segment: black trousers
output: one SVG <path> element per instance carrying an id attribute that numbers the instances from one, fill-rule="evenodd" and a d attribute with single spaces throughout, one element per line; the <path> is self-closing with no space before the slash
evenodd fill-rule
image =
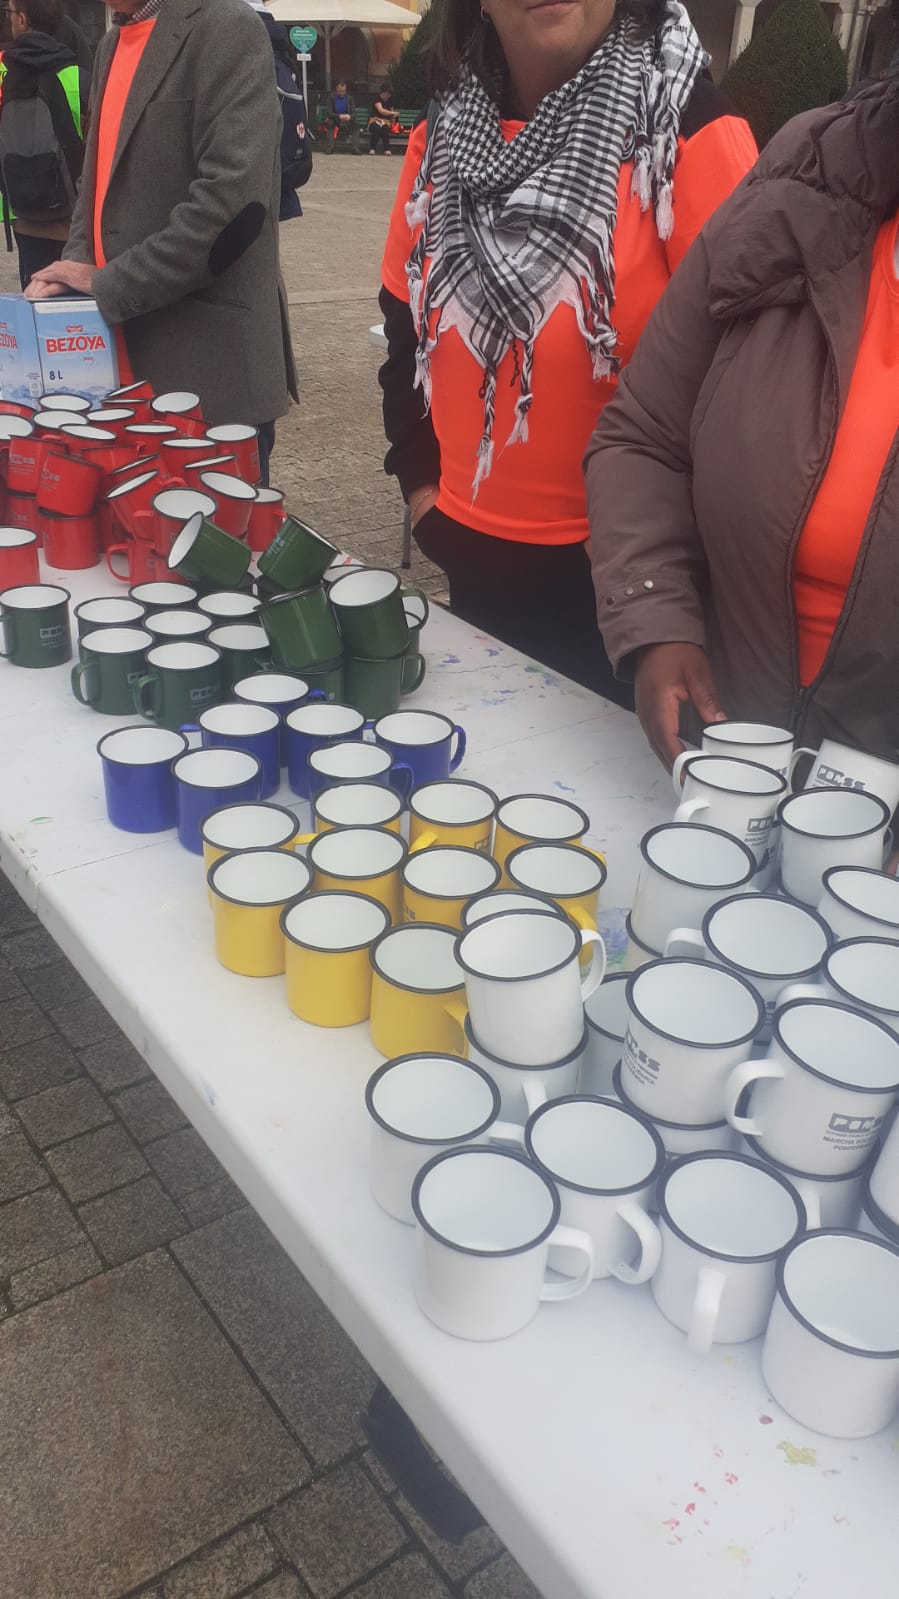
<path id="1" fill-rule="evenodd" d="M 25 290 L 33 274 L 42 268 L 60 260 L 64 246 L 64 241 L 32 236 L 16 231 L 15 236 L 18 254 L 18 259 L 21 289 Z"/>
<path id="2" fill-rule="evenodd" d="M 370 150 L 376 152 L 380 148 L 382 154 L 389 149 L 391 134 L 390 125 L 373 123 L 369 127 L 369 140 Z"/>
<path id="3" fill-rule="evenodd" d="M 597 626 L 593 588 L 586 546 L 581 543 L 557 546 L 525 544 L 484 535 L 454 521 L 435 508 L 420 520 L 413 533 L 422 553 L 445 571 L 449 582 L 451 611 L 468 622 L 619 705 L 633 711 L 632 686 L 616 681 Z"/>

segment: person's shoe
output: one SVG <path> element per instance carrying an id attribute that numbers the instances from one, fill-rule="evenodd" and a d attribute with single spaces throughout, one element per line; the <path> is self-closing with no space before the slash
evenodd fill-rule
<path id="1" fill-rule="evenodd" d="M 374 156 L 377 152 L 373 149 L 369 149 L 369 154 L 370 156 Z"/>
<path id="2" fill-rule="evenodd" d="M 391 150 L 388 148 L 383 151 L 385 156 L 389 156 L 392 154 Z"/>

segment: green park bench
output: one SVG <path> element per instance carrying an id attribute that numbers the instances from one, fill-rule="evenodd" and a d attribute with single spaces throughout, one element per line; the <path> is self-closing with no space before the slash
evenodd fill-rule
<path id="1" fill-rule="evenodd" d="M 402 132 L 391 135 L 391 146 L 405 150 L 409 135 L 422 113 L 412 109 L 394 109 L 394 119 L 400 124 Z M 327 126 L 328 105 L 327 100 L 321 100 L 317 105 L 315 115 L 315 128 L 316 138 L 322 148 L 332 154 L 335 143 Z M 369 106 L 357 106 L 354 117 L 354 123 L 360 135 L 360 143 L 368 138 L 368 127 L 371 110 Z"/>

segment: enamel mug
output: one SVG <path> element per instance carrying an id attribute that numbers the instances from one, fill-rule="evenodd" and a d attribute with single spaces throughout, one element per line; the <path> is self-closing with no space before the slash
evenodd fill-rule
<path id="1" fill-rule="evenodd" d="M 894 1224 L 899 1225 L 899 1121 L 894 1120 L 876 1157 L 869 1183 L 870 1197 L 879 1209 L 889 1217 Z"/>
<path id="2" fill-rule="evenodd" d="M 422 784 L 414 788 L 409 798 L 409 839 L 411 849 L 426 848 L 436 844 L 473 848 L 489 855 L 498 798 L 490 789 L 478 783 L 457 779 L 443 779 Z"/>
<path id="3" fill-rule="evenodd" d="M 533 912 L 510 912 L 488 918 L 460 934 L 455 952 L 465 975 L 465 986 L 473 1033 L 479 1043 L 500 1058 L 521 1065 L 545 1065 L 574 1051 L 583 1035 L 583 1003 L 602 982 L 606 962 L 605 947 L 599 934 L 593 929 L 580 929 L 568 918 Z M 595 946 L 593 959 L 582 979 L 579 966 L 580 949 L 589 943 Z"/>
<path id="4" fill-rule="evenodd" d="M 875 1202 L 870 1195 L 869 1185 L 865 1182 L 862 1187 L 862 1201 L 856 1227 L 860 1233 L 881 1239 L 899 1248 L 899 1223 L 895 1223 Z"/>
<path id="5" fill-rule="evenodd" d="M 335 659 L 341 652 L 341 638 L 336 619 L 330 607 L 326 590 L 319 584 L 304 590 L 286 592 L 264 600 L 259 609 L 258 618 L 268 637 L 275 662 L 283 669 L 302 672 L 307 668 Z"/>
<path id="6" fill-rule="evenodd" d="M 415 1178 L 411 1199 L 416 1222 L 414 1290 L 419 1307 L 430 1320 L 454 1337 L 483 1341 L 505 1338 L 524 1328 L 543 1302 L 576 1298 L 592 1282 L 594 1263 L 591 1236 L 560 1224 L 561 1203 L 557 1189 L 546 1176 L 515 1153 L 477 1144 L 434 1156 Z M 582 1264 L 579 1275 L 560 1282 L 547 1281 L 548 1255 L 553 1245 L 576 1251 Z"/>
<path id="7" fill-rule="evenodd" d="M 257 429 L 249 424 L 217 424 L 206 429 L 206 435 L 216 450 L 226 447 L 228 451 L 233 453 L 238 464 L 241 477 L 254 484 L 259 482 L 260 471 Z"/>
<path id="8" fill-rule="evenodd" d="M 222 693 L 221 654 L 207 642 L 186 640 L 153 645 L 147 652 L 144 672 L 133 685 L 134 709 L 149 720 L 174 730 L 194 721 L 201 710 L 218 700 Z"/>
<path id="9" fill-rule="evenodd" d="M 756 1138 L 742 1138 L 737 1146 L 747 1154 L 789 1181 L 799 1194 L 806 1208 L 808 1227 L 812 1229 L 824 1227 L 853 1228 L 857 1224 L 867 1178 L 872 1171 L 876 1150 L 872 1149 L 864 1165 L 849 1173 L 808 1173 L 771 1159 L 763 1150 Z"/>
<path id="10" fill-rule="evenodd" d="M 463 908 L 474 895 L 495 889 L 500 877 L 500 869 L 492 859 L 476 851 L 452 846 L 436 846 L 416 853 L 410 853 L 402 870 L 404 920 L 408 922 L 422 921 L 435 923 L 460 930 Z"/>
<path id="11" fill-rule="evenodd" d="M 755 876 L 756 860 L 746 843 L 718 829 L 695 823 L 676 822 L 659 825 L 645 833 L 640 846 L 642 860 L 630 914 L 633 933 L 648 948 L 662 952 L 674 927 L 699 927 L 706 912 L 722 898 L 748 888 Z"/>
<path id="12" fill-rule="evenodd" d="M 177 814 L 176 791 L 172 765 L 175 758 L 187 750 L 187 740 L 179 733 L 160 728 L 130 725 L 105 734 L 96 745 L 101 759 L 107 814 L 112 825 L 126 832 L 141 833 L 160 832 L 175 827 Z"/>
<path id="13" fill-rule="evenodd" d="M 618 1104 L 595 1096 L 572 1096 L 543 1105 L 530 1116 L 524 1132 L 525 1149 L 537 1168 L 553 1181 L 560 1194 L 562 1223 L 590 1234 L 594 1253 L 593 1278 L 613 1276 L 630 1286 L 646 1282 L 658 1267 L 661 1251 L 660 1233 L 647 1214 L 667 1158 L 662 1140 L 647 1122 Z M 551 1268 L 564 1276 L 578 1276 L 582 1268 L 578 1255 L 562 1246 L 552 1246 L 549 1259 Z"/>
<path id="14" fill-rule="evenodd" d="M 37 532 L 16 527 L 0 527 L 0 589 L 26 585 L 36 585 L 40 581 Z"/>
<path id="15" fill-rule="evenodd" d="M 273 671 L 261 671 L 239 679 L 234 683 L 232 692 L 235 699 L 243 702 L 263 705 L 276 711 L 281 722 L 280 735 L 280 757 L 282 766 L 286 766 L 288 761 L 288 731 L 284 721 L 289 712 L 306 703 L 310 699 L 309 684 L 299 676 Z"/>
<path id="16" fill-rule="evenodd" d="M 613 1092 L 613 1071 L 622 1058 L 628 1021 L 627 990 L 628 973 L 618 972 L 606 976 L 603 982 L 585 1002 L 585 1015 L 588 1039 L 588 1046 L 581 1070 L 578 1088 L 581 1093 L 606 1096 Z"/>
<path id="17" fill-rule="evenodd" d="M 112 597 L 101 597 L 81 602 L 73 611 L 79 639 L 84 638 L 86 634 L 102 627 L 130 627 L 142 625 L 145 614 L 145 607 L 137 601 Z"/>
<path id="18" fill-rule="evenodd" d="M 454 957 L 455 934 L 443 926 L 418 923 L 389 928 L 372 946 L 371 1038 L 376 1049 L 387 1058 L 419 1051 L 459 1053 L 465 1010 L 463 975 Z"/>
<path id="19" fill-rule="evenodd" d="M 261 602 L 255 595 L 236 590 L 223 590 L 204 595 L 197 601 L 197 609 L 210 618 L 210 626 L 244 619 L 255 614 Z"/>
<path id="20" fill-rule="evenodd" d="M 249 523 L 251 510 L 256 498 L 256 488 L 238 476 L 211 470 L 200 472 L 200 483 L 214 498 L 215 505 L 214 518 L 216 524 L 233 537 L 240 539 L 245 535 Z"/>
<path id="21" fill-rule="evenodd" d="M 128 591 L 131 599 L 140 603 L 148 614 L 161 610 L 182 607 L 191 608 L 198 604 L 198 590 L 184 583 L 167 580 L 159 580 L 136 585 Z"/>
<path id="22" fill-rule="evenodd" d="M 686 752 L 686 759 L 682 764 L 683 777 L 682 798 L 674 817 L 675 821 L 698 821 L 721 829 L 746 843 L 754 855 L 757 865 L 756 884 L 766 886 L 774 870 L 772 833 L 778 805 L 787 791 L 787 781 L 780 773 L 759 763 L 736 758 Z"/>
<path id="23" fill-rule="evenodd" d="M 393 572 L 381 569 L 367 568 L 360 571 L 350 571 L 331 584 L 329 594 L 338 616 L 346 653 L 354 656 L 385 659 L 395 657 L 409 646 L 409 633 L 405 615 L 404 598 L 421 592 L 413 588 L 403 588 L 399 579 Z"/>
<path id="24" fill-rule="evenodd" d="M 484 1048 L 474 1036 L 470 1017 L 466 1014 L 463 1025 L 465 1057 L 486 1071 L 499 1089 L 503 1119 L 510 1123 L 523 1125 L 534 1110 L 549 1101 L 572 1095 L 576 1092 L 587 1046 L 586 1028 L 574 1049 L 561 1058 L 542 1066 L 521 1066 L 497 1056 Z"/>
<path id="25" fill-rule="evenodd" d="M 878 1019 L 895 1033 L 899 1033 L 899 942 L 881 938 L 856 938 L 833 945 L 824 956 L 817 982 L 792 984 L 780 994 L 780 1004 L 795 998 L 824 998 L 836 1001 Z"/>
<path id="26" fill-rule="evenodd" d="M 327 744 L 352 740 L 361 740 L 364 727 L 364 717 L 352 707 L 315 700 L 308 703 L 304 702 L 285 713 L 284 722 L 288 783 L 293 793 L 306 798 L 310 797 L 311 775 L 308 761 L 312 752 Z M 284 682 L 283 674 L 277 674 Z"/>
<path id="27" fill-rule="evenodd" d="M 172 545 L 167 566 L 189 580 L 211 588 L 236 588 L 245 578 L 252 559 L 252 552 L 243 544 L 205 518 L 203 512 L 198 510 L 189 517 Z M 182 495 L 194 495 L 196 491 L 190 490 L 170 491 Z"/>
<path id="28" fill-rule="evenodd" d="M 622 963 L 622 970 L 629 974 L 636 972 L 652 962 L 663 959 L 663 952 L 643 943 L 634 930 L 631 913 L 627 913 L 625 920 L 625 928 L 627 939 L 624 959 Z"/>
<path id="29" fill-rule="evenodd" d="M 160 487 L 161 479 L 159 473 L 154 467 L 133 472 L 123 478 L 115 477 L 113 486 L 105 496 L 105 503 L 113 508 L 117 519 L 130 537 L 136 537 L 139 525 L 138 518 L 152 509 L 152 502 Z"/>
<path id="30" fill-rule="evenodd" d="M 251 505 L 247 533 L 248 547 L 255 552 L 262 552 L 273 542 L 284 519 L 284 495 L 282 491 L 266 486 L 258 488 L 255 502 Z"/>
<path id="31" fill-rule="evenodd" d="M 803 1203 L 790 1182 L 742 1154 L 709 1152 L 680 1157 L 671 1164 L 658 1186 L 658 1200 L 662 1243 L 660 1264 L 652 1280 L 652 1296 L 664 1316 L 688 1335 L 688 1346 L 694 1354 L 707 1354 L 715 1343 L 741 1343 L 755 1338 L 765 1329 L 775 1293 L 777 1258 L 806 1231 L 806 1215 Z"/>
<path id="32" fill-rule="evenodd" d="M 773 1397 L 794 1420 L 816 1432 L 839 1438 L 860 1438 L 878 1432 L 892 1420 L 899 1405 L 899 1250 L 887 1243 L 858 1233 L 826 1230 L 799 1239 L 784 1254 L 777 1266 L 777 1290 L 761 1354 L 762 1374 Z"/>
<path id="33" fill-rule="evenodd" d="M 216 513 L 216 501 L 212 495 L 195 489 L 173 487 L 160 490 L 152 497 L 151 506 L 159 526 L 174 534 L 183 529 L 186 523 L 197 513 L 204 519 L 211 519 Z M 166 548 L 171 547 L 167 541 Z"/>
<path id="34" fill-rule="evenodd" d="M 290 1011 L 311 1025 L 326 1027 L 345 1027 L 365 1020 L 370 1015 L 372 980 L 370 949 L 389 925 L 389 916 L 384 906 L 369 896 L 347 891 L 327 891 L 308 894 L 282 911 L 281 926 L 286 945 L 286 997 Z"/>
<path id="35" fill-rule="evenodd" d="M 519 847 L 506 857 L 505 876 L 514 887 L 549 897 L 581 928 L 597 928 L 600 892 L 608 874 L 605 862 L 585 848 L 564 844 L 532 844 Z"/>
<path id="36" fill-rule="evenodd" d="M 216 958 L 229 970 L 244 976 L 264 977 L 277 975 L 285 970 L 285 941 L 281 926 L 281 916 L 285 906 L 305 892 L 310 883 L 310 872 L 304 860 L 296 854 L 276 849 L 251 849 L 223 856 L 209 868 L 207 883 L 212 894 Z"/>
<path id="37" fill-rule="evenodd" d="M 235 683 L 248 675 L 268 666 L 271 658 L 267 636 L 263 628 L 253 621 L 218 624 L 207 635 L 208 642 L 221 652 L 223 684 L 226 693 L 233 693 Z"/>
<path id="38" fill-rule="evenodd" d="M 313 887 L 317 890 L 345 889 L 370 895 L 386 907 L 392 922 L 401 922 L 402 904 L 401 869 L 407 854 L 406 843 L 393 832 L 386 829 L 367 827 L 346 827 L 322 833 L 309 844 L 307 858 L 314 874 Z M 386 1053 L 403 1053 L 392 1049 Z"/>
<path id="39" fill-rule="evenodd" d="M 729 1075 L 736 1065 L 745 1060 L 764 1017 L 761 1001 L 749 984 L 732 972 L 693 960 L 669 959 L 650 963 L 631 976 L 626 989 L 629 1015 L 622 1062 L 622 1086 L 634 1107 L 650 1116 L 682 1124 L 707 1124 L 722 1119 L 726 1109 Z"/>
<path id="40" fill-rule="evenodd" d="M 178 607 L 170 610 L 160 610 L 152 612 L 145 620 L 143 624 L 152 634 L 156 641 L 184 638 L 206 638 L 212 626 L 212 621 L 200 611 L 184 607 Z"/>
<path id="41" fill-rule="evenodd" d="M 63 664 L 69 660 L 72 652 L 69 613 L 70 591 L 58 586 L 47 584 L 27 584 L 8 588 L 0 592 L 0 636 L 4 640 L 0 655 L 16 666 L 28 668 L 49 668 Z"/>
<path id="42" fill-rule="evenodd" d="M 741 1134 L 757 1138 L 764 1152 L 775 1160 L 805 1171 L 843 1173 L 860 1167 L 877 1138 L 899 1090 L 899 1040 L 882 1023 L 839 1004 L 823 1000 L 793 1000 L 776 1013 L 769 1056 L 746 1062 L 732 1070 L 725 1090 L 729 1123 Z M 746 1087 L 751 1087 L 749 1114 L 739 1115 L 736 1108 Z"/>
<path id="43" fill-rule="evenodd" d="M 257 758 L 243 751 L 221 748 L 190 751 L 178 757 L 173 764 L 177 796 L 177 823 L 179 840 L 184 848 L 197 855 L 202 854 L 203 845 L 201 827 L 205 817 L 230 802 L 255 801 L 259 799 L 261 780 L 261 764 Z"/>
<path id="44" fill-rule="evenodd" d="M 276 531 L 258 562 L 259 571 L 277 591 L 302 591 L 318 583 L 324 571 L 337 553 L 336 548 L 312 529 L 294 517 L 280 517 Z"/>
<path id="45" fill-rule="evenodd" d="M 213 811 L 204 818 L 200 828 L 205 876 L 216 861 L 226 854 L 254 848 L 279 849 L 294 852 L 299 832 L 299 822 L 292 812 L 281 806 L 260 802 L 234 802 Z M 211 905 L 212 897 L 207 885 L 207 894 Z"/>
<path id="46" fill-rule="evenodd" d="M 772 725 L 752 722 L 726 721 L 707 725 L 702 731 L 702 752 L 723 756 L 736 756 L 770 768 L 787 778 L 791 775 L 799 750 L 794 757 L 794 736 L 789 730 Z M 679 795 L 680 785 L 678 780 L 675 791 Z M 677 758 L 683 765 L 683 755 Z"/>
<path id="47" fill-rule="evenodd" d="M 831 867 L 846 865 L 880 868 L 883 861 L 889 813 L 886 804 L 876 796 L 865 792 L 822 788 L 803 791 L 784 800 L 777 809 L 781 828 L 781 880 L 785 892 L 806 905 L 817 906 L 822 894 L 824 873 Z"/>
<path id="48" fill-rule="evenodd" d="M 404 795 L 409 792 L 410 772 L 404 765 L 394 762 L 390 751 L 376 744 L 352 739 L 329 743 L 312 750 L 308 757 L 310 797 L 314 800 L 322 789 L 339 783 L 350 784 L 358 782 L 379 783 L 391 786 Z"/>
<path id="49" fill-rule="evenodd" d="M 225 747 L 245 751 L 258 758 L 261 768 L 260 800 L 266 800 L 276 792 L 280 784 L 280 722 L 276 712 L 263 706 L 231 703 L 209 707 L 200 714 L 197 720 L 203 748 Z"/>
<path id="50" fill-rule="evenodd" d="M 816 907 L 838 941 L 860 936 L 882 937 L 899 940 L 899 879 L 878 869 L 847 866 L 830 867 L 823 875 L 821 896 Z"/>
<path id="51" fill-rule="evenodd" d="M 564 914 L 555 902 L 547 897 L 512 889 L 495 889 L 475 897 L 467 903 L 462 912 L 462 928 L 467 929 L 490 917 L 510 911 L 535 911 L 560 917 Z"/>
<path id="52" fill-rule="evenodd" d="M 315 835 L 334 829 L 353 826 L 386 828 L 397 834 L 401 833 L 402 797 L 394 790 L 377 783 L 360 782 L 356 783 L 340 783 L 318 792 L 312 806 Z"/>
<path id="53" fill-rule="evenodd" d="M 440 779 L 448 779 L 461 763 L 466 750 L 466 737 L 463 729 L 439 713 L 415 710 L 394 712 L 378 718 L 374 724 L 374 735 L 377 742 L 389 751 L 397 764 L 411 771 L 411 787 Z"/>
<path id="54" fill-rule="evenodd" d="M 623 1066 L 620 1060 L 613 1070 L 611 1097 L 615 1097 L 626 1108 L 640 1115 L 660 1135 L 669 1158 L 708 1151 L 732 1151 L 740 1142 L 725 1118 L 720 1118 L 712 1122 L 696 1124 L 684 1124 L 664 1119 L 647 1116 L 636 1108 L 628 1097 L 623 1079 Z"/>
<path id="55" fill-rule="evenodd" d="M 584 811 L 570 802 L 539 794 L 521 794 L 502 800 L 497 809 L 493 854 L 499 865 L 504 868 L 508 855 L 523 844 L 535 842 L 546 843 L 580 843 L 589 829 L 589 819 Z"/>
<path id="56" fill-rule="evenodd" d="M 73 694 L 78 701 L 103 714 L 123 716 L 133 712 L 134 686 L 143 673 L 146 653 L 153 643 L 152 633 L 140 627 L 105 627 L 88 632 L 80 641 L 80 660 L 72 667 L 71 682 Z"/>
<path id="57" fill-rule="evenodd" d="M 150 408 L 151 414 L 168 422 L 174 422 L 186 434 L 190 433 L 190 422 L 202 423 L 202 413 L 199 396 L 189 391 L 169 391 L 152 399 Z"/>
<path id="58" fill-rule="evenodd" d="M 373 1197 L 386 1212 L 403 1223 L 415 1225 L 411 1199 L 412 1184 L 424 1164 L 439 1152 L 487 1138 L 499 1115 L 500 1095 L 489 1077 L 478 1067 L 453 1055 L 419 1053 L 388 1060 L 368 1080 L 364 1098 L 370 1121 L 369 1150 L 369 1179 Z"/>
<path id="59" fill-rule="evenodd" d="M 864 792 L 877 796 L 885 803 L 891 816 L 899 804 L 899 765 L 829 740 L 824 740 L 818 750 L 805 749 L 797 751 L 797 755 L 808 754 L 813 758 L 805 786 L 806 790 L 823 788 Z"/>

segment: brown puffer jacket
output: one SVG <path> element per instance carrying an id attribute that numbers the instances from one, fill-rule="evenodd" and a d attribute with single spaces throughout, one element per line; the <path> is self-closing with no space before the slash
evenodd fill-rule
<path id="1" fill-rule="evenodd" d="M 873 246 L 879 226 L 899 205 L 899 80 L 893 78 L 849 103 L 800 117 L 778 135 L 732 198 L 712 217 L 673 279 L 589 445 L 585 462 L 598 614 L 607 649 L 622 676 L 631 674 L 633 651 L 653 643 L 687 641 L 707 647 L 723 705 L 730 716 L 794 726 L 807 744 L 827 735 L 894 759 L 899 743 L 899 435 L 894 439 L 866 525 L 853 577 L 822 672 L 800 692 L 792 580 L 795 547 L 827 465 L 853 371 L 867 298 Z"/>

